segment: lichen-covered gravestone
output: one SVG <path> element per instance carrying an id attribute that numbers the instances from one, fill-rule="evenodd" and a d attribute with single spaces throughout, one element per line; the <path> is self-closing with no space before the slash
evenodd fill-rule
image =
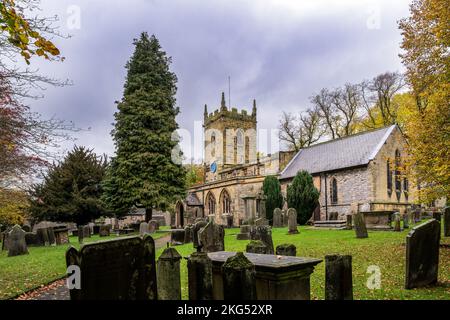
<path id="1" fill-rule="evenodd" d="M 256 300 L 256 278 L 255 265 L 246 258 L 242 252 L 237 252 L 235 256 L 229 257 L 222 267 L 223 287 L 223 294 L 224 300 Z"/>
<path id="2" fill-rule="evenodd" d="M 80 267 L 81 285 L 81 289 L 70 289 L 70 296 L 72 300 L 157 300 L 157 294 L 156 271 L 155 256 L 155 246 L 154 241 L 151 236 L 147 235 L 142 238 L 140 236 L 87 244 L 82 247 L 80 251 L 71 246 L 66 254 L 66 261 L 67 267 L 74 265 Z"/>
<path id="3" fill-rule="evenodd" d="M 282 210 L 279 208 L 275 208 L 273 212 L 273 226 L 274 228 L 278 228 L 283 226 L 282 217 Z"/>
<path id="4" fill-rule="evenodd" d="M 265 243 L 260 240 L 253 240 L 249 242 L 246 247 L 246 252 L 249 253 L 264 254 L 268 254 L 268 249 Z"/>
<path id="5" fill-rule="evenodd" d="M 325 258 L 326 267 L 325 265 L 325 300 L 353 300 L 352 270 L 352 256 L 348 255 L 327 255 Z"/>
<path id="6" fill-rule="evenodd" d="M 264 217 L 262 217 L 255 220 L 255 225 L 258 226 L 265 226 L 269 225 L 269 221 Z"/>
<path id="7" fill-rule="evenodd" d="M 368 235 L 364 217 L 363 213 L 359 212 L 358 212 L 353 215 L 355 233 L 357 238 L 368 238 Z"/>
<path id="8" fill-rule="evenodd" d="M 272 237 L 272 231 L 270 226 L 255 226 L 251 228 L 250 235 L 250 239 L 253 240 L 259 240 L 263 242 L 267 247 L 267 254 L 274 254 L 274 249 Z"/>
<path id="9" fill-rule="evenodd" d="M 148 227 L 149 233 L 153 233 L 157 231 L 158 229 L 159 231 L 159 223 L 155 220 L 151 220 L 148 225 Z"/>
<path id="10" fill-rule="evenodd" d="M 438 275 L 439 253 L 440 231 L 440 223 L 434 219 L 433 219 L 413 228 L 406 237 L 406 267 L 405 288 L 410 289 L 418 287 L 422 287 L 437 283 Z"/>
<path id="11" fill-rule="evenodd" d="M 212 262 L 207 253 L 205 252 L 193 252 L 189 257 L 187 262 L 188 274 L 188 284 L 189 300 L 213 300 L 213 281 Z"/>
<path id="12" fill-rule="evenodd" d="M 297 213 L 295 209 L 293 208 L 289 208 L 287 212 L 288 218 L 288 234 L 297 234 L 299 233 L 297 227 Z"/>
<path id="13" fill-rule="evenodd" d="M 198 232 L 208 224 L 205 220 L 199 220 L 201 221 L 197 221 L 193 226 L 192 231 L 192 239 L 194 248 L 198 249 L 201 248 L 201 245 L 199 241 L 199 237 Z"/>
<path id="14" fill-rule="evenodd" d="M 157 263 L 157 278 L 158 296 L 158 300 L 181 300 L 181 293 L 180 270 L 180 262 L 181 256 L 175 248 L 166 248 L 160 256 Z"/>
<path id="15" fill-rule="evenodd" d="M 8 234 L 8 257 L 10 257 L 28 254 L 28 251 L 25 239 L 25 236 L 26 232 L 22 230 L 22 229 L 19 225 L 15 225 L 12 229 Z"/>
<path id="16" fill-rule="evenodd" d="M 296 246 L 292 244 L 281 244 L 276 247 L 276 253 L 277 255 L 286 256 L 296 256 L 297 252 L 296 251 Z"/>
<path id="17" fill-rule="evenodd" d="M 408 229 L 409 227 L 410 218 L 410 214 L 406 211 L 403 215 L 403 227 L 404 229 Z"/>
<path id="18" fill-rule="evenodd" d="M 223 226 L 215 224 L 212 220 L 198 232 L 199 241 L 201 248 L 203 252 L 212 252 L 223 251 L 225 250 L 224 241 L 224 230 Z"/>

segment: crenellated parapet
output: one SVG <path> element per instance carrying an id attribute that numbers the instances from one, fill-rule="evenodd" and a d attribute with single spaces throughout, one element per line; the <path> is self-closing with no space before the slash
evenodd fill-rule
<path id="1" fill-rule="evenodd" d="M 230 108 L 226 106 L 225 100 L 224 93 L 222 93 L 222 99 L 220 108 L 211 113 L 208 113 L 207 106 L 205 104 L 204 115 L 204 125 L 205 127 L 212 123 L 220 119 L 226 119 L 247 122 L 252 122 L 256 124 L 257 109 L 256 106 L 256 100 L 253 100 L 253 104 L 252 113 L 250 114 L 244 109 L 239 111 L 237 108 Z"/>

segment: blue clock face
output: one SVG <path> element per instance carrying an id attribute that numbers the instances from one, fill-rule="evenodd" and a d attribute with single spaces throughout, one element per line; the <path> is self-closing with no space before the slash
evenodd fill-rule
<path id="1" fill-rule="evenodd" d="M 213 162 L 210 166 L 210 170 L 213 174 L 214 173 L 217 171 L 217 166 L 216 162 Z"/>

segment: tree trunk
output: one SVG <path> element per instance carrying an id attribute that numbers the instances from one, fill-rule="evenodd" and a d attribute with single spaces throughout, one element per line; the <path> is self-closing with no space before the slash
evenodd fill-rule
<path id="1" fill-rule="evenodd" d="M 152 211 L 153 211 L 151 207 L 150 208 L 146 208 L 145 217 L 145 221 L 148 223 L 151 219 L 152 221 Z"/>

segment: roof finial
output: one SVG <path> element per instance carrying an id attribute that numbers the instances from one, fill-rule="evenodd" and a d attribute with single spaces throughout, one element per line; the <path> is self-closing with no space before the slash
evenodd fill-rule
<path id="1" fill-rule="evenodd" d="M 256 99 L 253 100 L 253 104 L 252 115 L 255 116 L 256 116 L 257 110 L 256 103 Z"/>
<path id="2" fill-rule="evenodd" d="M 224 92 L 222 92 L 221 105 L 221 110 L 226 110 L 226 107 L 225 96 Z"/>

